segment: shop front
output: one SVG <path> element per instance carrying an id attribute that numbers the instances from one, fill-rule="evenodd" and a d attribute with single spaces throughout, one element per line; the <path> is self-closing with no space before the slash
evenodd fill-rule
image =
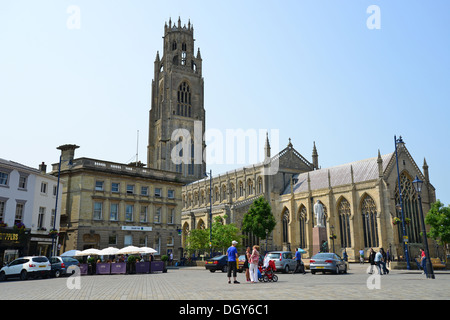
<path id="1" fill-rule="evenodd" d="M 0 266 L 2 266 L 21 256 L 29 255 L 30 229 L 23 229 L 19 231 L 13 228 L 4 227 L 0 229 Z"/>

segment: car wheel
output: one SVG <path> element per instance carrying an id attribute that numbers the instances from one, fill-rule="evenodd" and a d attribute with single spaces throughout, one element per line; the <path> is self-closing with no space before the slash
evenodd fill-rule
<path id="1" fill-rule="evenodd" d="M 339 266 L 336 266 L 335 273 L 336 274 L 340 274 Z"/>
<path id="2" fill-rule="evenodd" d="M 290 269 L 289 270 L 289 265 L 286 265 L 284 269 L 284 273 L 289 273 Z"/>
<path id="3" fill-rule="evenodd" d="M 61 274 L 60 270 L 55 270 L 54 275 L 55 278 L 59 278 L 61 275 Z"/>
<path id="4" fill-rule="evenodd" d="M 0 275 L 0 281 L 5 281 L 6 279 L 6 277 L 5 272 L 1 272 Z"/>
<path id="5" fill-rule="evenodd" d="M 311 270 L 311 274 L 313 275 L 317 272 L 315 270 Z"/>
<path id="6" fill-rule="evenodd" d="M 26 270 L 22 270 L 20 274 L 20 279 L 23 280 L 27 280 L 28 276 L 28 275 Z"/>
<path id="7" fill-rule="evenodd" d="M 210 269 L 209 271 L 212 273 L 213 273 L 217 270 Z"/>

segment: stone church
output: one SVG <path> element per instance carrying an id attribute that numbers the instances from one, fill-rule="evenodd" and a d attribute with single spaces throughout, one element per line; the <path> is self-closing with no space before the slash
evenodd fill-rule
<path id="1" fill-rule="evenodd" d="M 417 256 L 422 243 L 418 200 L 412 182 L 417 175 L 424 183 L 422 194 L 423 213 L 427 213 L 435 199 L 435 190 L 430 181 L 427 164 L 425 159 L 421 170 L 403 143 L 398 144 L 399 175 L 397 171 L 395 152 L 382 155 L 374 145 L 374 157 L 328 168 L 319 168 L 317 148 L 314 142 L 310 161 L 300 154 L 290 140 L 285 149 L 271 156 L 269 138 L 265 139 L 265 161 L 217 175 L 211 178 L 205 177 L 206 163 L 203 158 L 199 163 L 195 155 L 202 154 L 206 147 L 203 141 L 197 141 L 196 123 L 201 123 L 201 137 L 203 137 L 205 125 L 204 86 L 200 49 L 195 53 L 193 24 L 182 25 L 179 18 L 177 23 L 170 22 L 164 26 L 164 48 L 162 57 L 157 53 L 154 65 L 149 131 L 147 167 L 179 173 L 183 185 L 181 195 L 181 213 L 182 247 L 190 230 L 198 228 L 209 228 L 210 209 L 213 217 L 227 215 L 226 223 L 234 223 L 241 229 L 243 218 L 253 201 L 263 195 L 271 205 L 277 224 L 273 232 L 268 235 L 268 250 L 278 249 L 293 250 L 300 247 L 307 251 L 306 258 L 314 255 L 312 231 L 315 225 L 313 206 L 318 199 L 323 206 L 329 250 L 340 254 L 345 248 L 351 261 L 356 260 L 359 249 L 380 248 L 388 249 L 395 257 L 404 256 L 403 234 L 401 228 L 393 219 L 401 214 L 397 208 L 400 201 L 399 184 L 403 201 L 404 213 L 408 220 L 406 228 L 407 242 L 411 257 Z M 261 241 L 249 234 L 242 245 L 251 245 Z M 270 168 L 275 162 L 278 169 L 275 174 L 268 174 Z M 183 158 L 180 164 L 173 161 L 174 154 Z M 433 256 L 435 246 L 429 245 Z M 260 244 L 265 248 L 265 240 Z"/>

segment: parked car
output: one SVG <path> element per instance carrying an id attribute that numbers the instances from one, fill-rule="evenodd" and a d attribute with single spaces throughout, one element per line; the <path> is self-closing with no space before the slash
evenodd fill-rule
<path id="1" fill-rule="evenodd" d="M 347 273 L 347 267 L 345 262 L 337 254 L 333 253 L 319 253 L 315 255 L 310 259 L 310 270 L 313 275 L 318 271 L 324 272 L 332 272 L 336 274 L 343 273 Z"/>
<path id="2" fill-rule="evenodd" d="M 75 271 L 75 267 L 79 266 L 80 262 L 76 259 L 71 257 L 66 257 L 54 256 L 50 258 L 51 268 L 51 275 L 57 278 L 63 275 L 69 275 L 74 273 Z"/>
<path id="3" fill-rule="evenodd" d="M 51 271 L 51 265 L 47 257 L 43 256 L 28 256 L 24 257 L 21 257 L 12 261 L 12 262 L 3 267 L 0 271 L 0 281 L 6 280 L 8 278 L 14 277 L 18 277 L 22 280 L 25 280 L 31 277 L 35 278 L 39 276 L 45 278 L 49 276 Z"/>
<path id="4" fill-rule="evenodd" d="M 205 268 L 211 272 L 215 272 L 216 270 L 220 270 L 223 272 L 227 272 L 227 263 L 228 259 L 226 255 L 220 255 L 207 260 L 206 260 L 205 264 Z"/>
<path id="5" fill-rule="evenodd" d="M 238 272 L 243 272 L 244 269 L 243 269 L 245 261 L 245 255 L 240 255 L 238 259 Z"/>
<path id="6" fill-rule="evenodd" d="M 273 251 L 267 253 L 264 259 L 264 265 L 269 262 L 266 260 L 272 260 L 275 262 L 275 266 L 277 270 L 277 271 L 281 271 L 285 273 L 287 273 L 295 270 L 297 262 L 296 261 L 292 252 L 288 251 Z"/>

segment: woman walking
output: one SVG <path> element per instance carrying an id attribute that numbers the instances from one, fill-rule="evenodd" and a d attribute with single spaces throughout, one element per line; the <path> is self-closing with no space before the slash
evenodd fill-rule
<path id="1" fill-rule="evenodd" d="M 251 283 L 255 283 L 258 282 L 258 273 L 259 253 L 259 247 L 258 245 L 254 245 L 253 248 L 253 250 L 249 260 L 250 270 L 250 277 Z"/>
<path id="2" fill-rule="evenodd" d="M 251 248 L 249 247 L 247 247 L 245 255 L 245 260 L 243 268 L 245 271 L 246 278 L 247 282 L 249 282 L 251 281 L 250 277 L 249 264 L 249 260 L 251 256 Z"/>

